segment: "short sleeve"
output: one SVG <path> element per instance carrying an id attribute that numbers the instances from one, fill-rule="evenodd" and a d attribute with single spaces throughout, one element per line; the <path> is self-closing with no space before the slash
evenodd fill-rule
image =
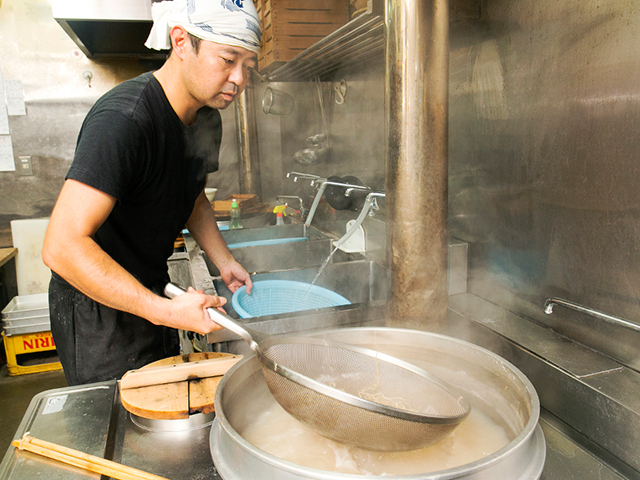
<path id="1" fill-rule="evenodd" d="M 80 132 L 73 162 L 65 178 L 76 180 L 108 194 L 120 201 L 131 184 L 135 181 L 141 169 L 141 161 L 146 157 L 145 152 L 147 148 L 146 141 L 139 126 L 129 117 L 113 110 L 104 110 L 87 117 Z"/>

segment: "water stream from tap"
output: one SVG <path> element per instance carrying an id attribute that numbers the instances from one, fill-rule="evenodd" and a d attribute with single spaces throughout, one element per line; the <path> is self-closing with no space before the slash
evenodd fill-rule
<path id="1" fill-rule="evenodd" d="M 305 299 L 318 279 L 319 277 L 325 269 L 333 256 L 338 249 L 338 247 L 334 247 L 330 254 L 328 256 L 324 261 L 320 267 L 314 279 L 311 283 L 305 295 Z"/>

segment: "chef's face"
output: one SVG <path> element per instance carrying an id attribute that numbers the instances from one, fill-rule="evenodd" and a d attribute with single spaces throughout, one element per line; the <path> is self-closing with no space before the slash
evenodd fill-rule
<path id="1" fill-rule="evenodd" d="M 256 67 L 257 57 L 255 53 L 240 47 L 219 44 L 204 40 L 199 42 L 199 48 L 196 48 L 190 41 L 185 58 L 185 79 L 189 92 L 198 103 L 217 109 L 225 109 L 244 89 L 249 79 L 251 70 Z"/>

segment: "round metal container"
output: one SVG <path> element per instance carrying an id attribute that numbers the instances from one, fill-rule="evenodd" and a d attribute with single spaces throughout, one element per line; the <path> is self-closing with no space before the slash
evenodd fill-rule
<path id="1" fill-rule="evenodd" d="M 133 414 L 129 412 L 132 423 L 145 430 L 153 432 L 179 432 L 190 431 L 209 426 L 213 421 L 215 417 L 215 412 L 205 414 L 201 413 L 191 415 L 187 418 L 183 419 L 149 419 Z"/>
<path id="2" fill-rule="evenodd" d="M 461 392 L 473 407 L 477 408 L 507 430 L 510 441 L 505 447 L 482 459 L 456 468 L 417 475 L 385 476 L 384 479 L 424 480 L 437 479 L 479 479 L 532 480 L 540 478 L 545 461 L 545 440 L 539 424 L 539 399 L 530 381 L 509 362 L 487 350 L 458 339 L 422 331 L 386 328 L 351 328 L 323 331 L 314 335 L 378 350 L 416 364 L 449 383 Z M 210 444 L 214 463 L 223 480 L 243 480 L 259 478 L 263 480 L 287 480 L 316 479 L 321 480 L 382 478 L 377 476 L 343 474 L 304 467 L 278 458 L 259 449 L 242 438 L 239 433 L 258 416 L 273 399 L 263 379 L 261 365 L 252 355 L 234 366 L 225 376 L 218 387 L 215 400 L 216 418 L 211 429 Z"/>

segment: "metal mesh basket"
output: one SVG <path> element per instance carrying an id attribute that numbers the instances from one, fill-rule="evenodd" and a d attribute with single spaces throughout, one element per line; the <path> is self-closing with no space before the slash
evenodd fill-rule
<path id="1" fill-rule="evenodd" d="M 319 433 L 336 441 L 372 450 L 389 451 L 404 451 L 425 447 L 438 441 L 455 429 L 468 413 L 468 406 L 445 388 L 434 378 L 430 379 L 399 364 L 364 353 L 365 349 L 339 345 L 333 346 L 324 340 L 315 345 L 311 339 L 278 339 L 279 343 L 267 348 L 263 354 L 277 365 L 287 368 L 335 390 L 324 396 L 318 389 L 310 389 L 266 367 L 263 371 L 267 385 L 278 402 L 287 412 Z M 388 408 L 380 413 L 374 404 L 365 409 L 357 404 L 362 400 L 370 400 Z M 335 398 L 344 394 L 354 398 Z"/>
<path id="2" fill-rule="evenodd" d="M 232 306 L 241 318 L 246 318 L 337 306 L 342 305 L 348 305 L 352 303 L 344 297 L 328 289 L 302 282 L 283 280 L 262 280 L 254 283 L 251 294 L 247 294 L 244 286 L 235 292 L 232 298 Z"/>

